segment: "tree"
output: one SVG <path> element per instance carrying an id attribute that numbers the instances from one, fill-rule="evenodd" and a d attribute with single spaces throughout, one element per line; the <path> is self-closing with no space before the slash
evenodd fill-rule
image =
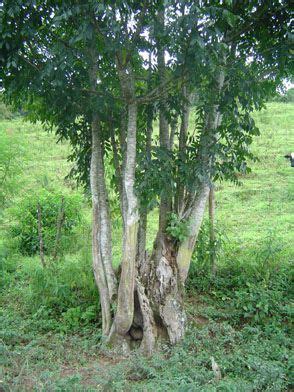
<path id="1" fill-rule="evenodd" d="M 252 110 L 261 108 L 267 98 L 290 72 L 288 56 L 289 40 L 288 36 L 289 14 L 286 1 L 252 1 L 242 5 L 236 1 L 119 1 L 114 3 L 106 1 L 15 1 L 4 1 L 2 10 L 1 75 L 7 101 L 30 111 L 32 120 L 38 120 L 55 129 L 60 139 L 68 139 L 73 147 L 72 157 L 77 163 L 73 174 L 86 185 L 90 183 L 93 209 L 93 269 L 100 295 L 103 333 L 109 342 L 128 348 L 131 341 L 138 341 L 145 352 L 150 354 L 162 338 L 176 344 L 184 335 L 186 320 L 183 301 L 185 283 L 211 185 L 216 180 L 237 180 L 236 173 L 248 170 L 246 161 L 253 156 L 247 148 L 258 131 L 251 116 Z M 116 172 L 115 188 L 119 196 L 123 226 L 123 244 L 120 274 L 116 274 L 112 265 L 111 219 L 105 175 L 105 159 L 111 155 Z M 145 250 L 147 213 L 157 204 L 159 212 L 158 232 L 150 256 Z M 159 136 L 153 128 L 155 119 L 159 119 Z M 191 131 L 188 126 L 192 112 L 195 126 Z"/>

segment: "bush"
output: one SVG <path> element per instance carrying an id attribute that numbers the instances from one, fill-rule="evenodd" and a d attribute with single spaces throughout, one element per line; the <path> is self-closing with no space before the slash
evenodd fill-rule
<path id="1" fill-rule="evenodd" d="M 57 222 L 59 218 L 61 204 L 63 200 L 64 217 L 62 227 L 62 235 L 59 250 L 65 249 L 68 241 L 68 237 L 81 220 L 81 212 L 82 200 L 81 196 L 77 194 L 67 195 L 62 195 L 59 193 L 52 193 L 43 189 L 40 193 L 26 196 L 16 207 L 10 210 L 13 218 L 16 222 L 11 228 L 9 234 L 11 238 L 15 240 L 17 249 L 21 254 L 30 256 L 38 253 L 39 249 L 38 220 L 38 204 L 40 204 L 42 220 L 42 231 L 44 246 L 44 250 L 46 254 L 52 254 L 55 247 L 55 242 L 57 230 Z"/>
<path id="2" fill-rule="evenodd" d="M 12 298 L 25 317 L 31 320 L 31 328 L 38 330 L 46 331 L 55 330 L 65 332 L 87 326 L 93 323 L 100 326 L 100 311 L 99 296 L 92 271 L 90 253 L 85 259 L 84 255 L 68 256 L 63 258 L 57 263 L 48 264 L 46 268 L 42 266 L 38 257 L 28 257 L 22 258 L 20 263 L 16 258 L 12 258 L 2 265 L 5 279 L 2 283 L 12 302 Z"/>
<path id="3" fill-rule="evenodd" d="M 187 284 L 188 291 L 192 292 L 203 293 L 207 296 L 207 303 L 216 304 L 222 311 L 221 319 L 226 314 L 230 323 L 237 325 L 242 325 L 246 323 L 263 327 L 270 323 L 281 325 L 290 321 L 291 315 L 289 303 L 291 302 L 291 267 L 287 260 L 283 260 L 283 241 L 271 232 L 260 245 L 246 251 L 242 255 L 238 254 L 237 245 L 220 257 L 216 277 L 209 274 L 205 262 L 207 253 L 206 249 L 207 243 L 205 233 L 203 230 L 199 245 L 200 251 L 193 259 L 189 273 Z M 211 317 L 218 318 L 218 314 L 216 313 Z"/>
<path id="4" fill-rule="evenodd" d="M 264 325 L 271 320 L 273 320 L 277 323 L 281 322 L 283 318 L 286 320 L 288 315 L 287 308 L 285 307 L 284 300 L 285 297 L 283 291 L 276 289 L 271 289 L 263 284 L 262 283 L 254 284 L 248 282 L 245 288 L 240 289 L 234 292 L 233 297 L 232 306 L 235 310 L 235 318 L 248 322 L 253 325 Z"/>
<path id="5" fill-rule="evenodd" d="M 193 281 L 193 276 L 198 275 L 210 276 L 212 271 L 211 260 L 211 255 L 214 251 L 216 261 L 221 258 L 228 240 L 223 230 L 216 225 L 214 229 L 215 235 L 215 243 L 212 245 L 210 241 L 210 237 L 209 233 L 210 227 L 210 222 L 207 220 L 202 224 L 197 240 L 196 246 L 193 254 L 191 266 L 189 273 L 188 286 L 191 282 L 191 278 Z"/>

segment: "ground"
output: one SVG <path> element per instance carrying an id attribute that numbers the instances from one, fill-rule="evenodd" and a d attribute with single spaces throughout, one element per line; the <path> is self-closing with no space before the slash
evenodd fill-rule
<path id="1" fill-rule="evenodd" d="M 219 234 L 218 272 L 215 278 L 209 274 L 207 250 L 205 243 L 205 226 L 191 270 L 186 298 L 189 326 L 184 342 L 174 348 L 164 347 L 150 359 L 142 358 L 136 351 L 128 358 L 122 358 L 103 345 L 99 327 L 99 303 L 91 271 L 90 203 L 85 199 L 82 205 L 82 220 L 68 240 L 69 245 L 56 264 L 44 273 L 38 256 L 22 256 L 16 249 L 16 245 L 9 235 L 9 231 L 15 220 L 14 209 L 20 208 L 24 200 L 42 189 L 67 194 L 83 195 L 82 189 L 75 189 L 73 180 L 64 179 L 71 166 L 67 159 L 70 149 L 66 143 L 56 145 L 54 133 L 45 133 L 39 124 L 24 123 L 20 118 L 0 121 L 0 142 L 6 140 L 15 156 L 18 167 L 10 186 L 12 190 L 6 200 L 6 207 L 0 217 L 0 260 L 3 272 L 1 281 L 2 301 L 0 326 L 1 358 L 0 390 L 9 391 L 233 391 L 292 391 L 291 374 L 291 286 L 290 265 L 293 260 L 293 220 L 294 170 L 283 156 L 294 150 L 293 117 L 293 104 L 270 103 L 267 109 L 254 115 L 262 135 L 255 139 L 252 148 L 260 162 L 251 162 L 252 172 L 240 178 L 241 186 L 225 183 L 217 184 L 217 226 Z M 119 264 L 121 240 L 120 221 L 113 229 L 114 245 L 114 264 Z M 215 359 L 222 373 L 222 379 L 218 382 L 212 370 L 211 357 Z M 149 216 L 149 235 L 156 230 L 156 211 Z M 116 203 L 112 199 L 112 209 L 115 214 Z"/>

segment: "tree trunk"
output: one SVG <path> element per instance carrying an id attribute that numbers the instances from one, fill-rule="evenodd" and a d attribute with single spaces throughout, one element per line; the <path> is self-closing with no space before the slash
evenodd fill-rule
<path id="1" fill-rule="evenodd" d="M 40 203 L 38 203 L 37 208 L 38 226 L 39 247 L 39 251 L 41 263 L 43 267 L 46 267 L 44 252 L 44 246 L 42 228 L 42 216 L 41 207 Z"/>
<path id="2" fill-rule="evenodd" d="M 153 351 L 157 343 L 163 340 L 174 344 L 180 341 L 184 335 L 186 318 L 183 303 L 183 292 L 179 277 L 176 261 L 176 255 L 173 242 L 166 236 L 157 237 L 152 256 L 139 266 L 137 284 L 137 290 L 140 303 L 140 310 L 142 314 L 142 320 L 143 338 L 141 347 L 147 354 Z"/>
<path id="3" fill-rule="evenodd" d="M 179 139 L 179 156 L 180 160 L 184 163 L 186 159 L 186 145 L 188 133 L 189 119 L 190 115 L 191 95 L 188 94 L 187 87 L 183 85 L 182 91 L 184 100 L 182 113 L 181 118 L 180 132 Z M 179 173 L 177 184 L 177 190 L 175 200 L 176 211 L 181 218 L 184 210 L 184 203 L 185 187 L 181 183 L 181 178 Z"/>
<path id="4" fill-rule="evenodd" d="M 201 165 L 202 167 L 204 180 L 198 184 L 198 188 L 195 198 L 185 216 L 189 223 L 189 231 L 188 238 L 180 244 L 177 256 L 177 262 L 182 283 L 184 285 L 189 269 L 193 251 L 202 222 L 205 210 L 205 206 L 209 195 L 211 181 L 210 180 L 211 173 L 214 163 L 215 156 L 210 151 L 217 138 L 217 128 L 221 125 L 222 116 L 219 110 L 219 102 L 215 102 L 212 106 L 212 110 L 208 112 L 205 132 L 202 132 L 202 137 L 200 140 L 200 149 Z M 220 70 L 216 80 L 216 98 L 223 88 L 225 75 L 223 70 Z"/>
<path id="5" fill-rule="evenodd" d="M 189 229 L 188 238 L 181 243 L 178 250 L 177 259 L 177 263 L 182 284 L 184 285 L 185 281 L 187 277 L 193 252 L 197 238 L 202 222 L 205 210 L 206 203 L 209 192 L 209 186 L 204 183 L 199 190 L 195 198 L 192 208 L 188 217 L 189 225 Z"/>
<path id="6" fill-rule="evenodd" d="M 100 121 L 97 113 L 92 113 L 92 121 L 91 125 L 92 139 L 92 145 L 90 179 L 93 207 L 93 234 L 93 257 L 94 273 L 102 276 L 94 276 L 98 285 L 99 291 L 107 292 L 104 306 L 105 310 L 105 326 L 104 330 L 108 333 L 109 329 L 110 305 L 115 299 L 117 291 L 117 283 L 112 264 L 112 246 L 111 223 L 108 201 L 108 197 L 105 179 L 105 174 L 103 156 Z M 92 66 L 89 72 L 89 82 L 92 89 L 95 90 L 97 85 L 97 73 L 98 75 L 97 60 L 98 56 L 94 47 L 90 51 Z M 104 288 L 105 281 L 107 288 Z"/>
<path id="7" fill-rule="evenodd" d="M 209 192 L 209 179 L 198 184 L 197 193 L 191 194 L 189 208 L 185 210 L 183 216 L 189 221 L 188 238 L 179 244 L 167 235 L 166 229 L 168 214 L 171 210 L 171 195 L 162 194 L 159 212 L 159 229 L 154 244 L 152 256 L 148 259 L 145 251 L 146 231 L 146 215 L 144 211 L 140 222 L 138 201 L 135 192 L 136 139 L 137 125 L 137 105 L 132 70 L 122 63 L 122 59 L 117 57 L 117 68 L 123 96 L 128 109 L 128 119 L 125 149 L 124 148 L 122 179 L 124 230 L 121 270 L 116 312 L 109 336 L 109 342 L 120 346 L 129 349 L 131 342 L 138 342 L 145 353 L 150 355 L 154 350 L 157 343 L 162 339 L 174 344 L 180 341 L 185 334 L 186 318 L 183 300 L 184 286 L 195 244 L 202 221 Z M 170 138 L 166 112 L 163 107 L 159 115 L 159 125 L 160 147 L 170 149 Z M 209 115 L 208 132 L 212 137 L 221 119 L 216 103 Z M 187 107 L 183 114 L 182 123 L 181 146 L 185 151 L 185 142 L 187 134 L 189 111 Z M 159 72 L 164 79 L 164 49 L 159 44 L 158 58 Z M 208 146 L 207 139 L 202 147 L 204 171 L 209 175 L 211 160 L 205 156 L 205 150 Z M 158 17 L 163 22 L 163 12 Z"/>
<path id="8" fill-rule="evenodd" d="M 138 207 L 138 202 L 134 191 L 136 152 L 137 109 L 137 103 L 130 103 L 128 109 L 127 143 L 126 150 L 126 161 L 125 170 L 123 174 L 123 183 L 127 206 L 126 211 L 124 232 L 123 245 L 123 254 L 121 266 L 121 273 L 118 294 L 117 309 L 114 324 L 114 331 L 122 337 L 125 337 L 132 325 L 134 313 L 134 293 L 136 273 L 137 239 L 139 222 Z"/>
<path id="9" fill-rule="evenodd" d="M 53 254 L 53 259 L 56 260 L 57 258 L 59 247 L 61 239 L 62 228 L 64 224 L 65 217 L 64 206 L 64 197 L 62 197 L 61 202 L 59 209 L 57 220 L 56 231 L 55 244 Z"/>
<path id="10" fill-rule="evenodd" d="M 137 257 L 138 263 L 145 260 L 146 242 L 147 220 L 148 210 L 147 206 L 144 205 L 140 207 L 140 217 L 138 235 L 138 248 Z M 146 141 L 145 145 L 146 151 L 146 158 L 150 163 L 151 157 L 151 146 L 152 142 L 153 124 L 153 114 L 152 107 L 149 106 L 147 109 L 146 130 Z"/>
<path id="11" fill-rule="evenodd" d="M 158 11 L 157 20 L 156 40 L 157 42 L 157 60 L 159 76 L 159 81 L 162 85 L 165 81 L 166 77 L 165 52 L 165 47 L 162 38 L 164 32 L 165 26 L 165 13 L 164 6 L 162 10 Z M 167 113 L 168 109 L 166 103 L 167 95 L 163 94 L 160 104 L 159 115 L 159 139 L 161 148 L 169 150 L 170 148 L 170 144 L 169 125 L 167 117 Z M 167 216 L 171 209 L 171 193 L 166 188 L 162 193 L 160 198 L 159 215 L 159 230 L 158 235 L 162 237 L 167 225 Z"/>
<path id="12" fill-rule="evenodd" d="M 102 334 L 107 336 L 110 330 L 111 322 L 110 294 L 107 282 L 105 267 L 103 263 L 101 247 L 102 247 L 100 234 L 101 226 L 101 216 L 100 214 L 98 184 L 101 179 L 99 179 L 98 169 L 99 163 L 99 145 L 97 135 L 97 119 L 94 119 L 92 123 L 92 150 L 91 159 L 90 182 L 91 185 L 93 218 L 92 227 L 92 244 L 93 266 L 95 280 L 99 290 L 100 299 L 102 314 Z"/>

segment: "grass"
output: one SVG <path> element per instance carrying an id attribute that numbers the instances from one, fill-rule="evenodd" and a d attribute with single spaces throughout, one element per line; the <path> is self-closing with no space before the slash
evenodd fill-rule
<path id="1" fill-rule="evenodd" d="M 2 266 L 2 280 L 3 298 L 0 318 L 0 354 L 1 358 L 0 390 L 9 391 L 234 391 L 290 391 L 293 386 L 291 379 L 291 262 L 293 258 L 293 204 L 294 184 L 293 169 L 283 156 L 294 148 L 293 122 L 293 104 L 270 103 L 267 110 L 254 114 L 262 135 L 256 138 L 252 147 L 260 161 L 251 164 L 252 172 L 240 178 L 242 187 L 226 183 L 218 184 L 216 195 L 217 207 L 217 225 L 220 231 L 226 233 L 218 261 L 218 274 L 214 279 L 197 259 L 192 265 L 187 300 L 189 327 L 185 341 L 176 348 L 165 347 L 148 361 L 135 352 L 130 358 L 116 358 L 101 344 L 99 324 L 99 306 L 91 271 L 90 228 L 91 215 L 89 202 L 85 200 L 82 213 L 84 219 L 72 237 L 72 251 L 62 257 L 45 276 L 40 266 L 38 257 L 24 257 L 15 252 L 6 237 L 12 218 L 8 207 L 0 217 L 0 259 Z M 32 193 L 44 188 L 69 193 L 82 193 L 70 180 L 63 180 L 70 168 L 67 158 L 69 146 L 65 143 L 55 145 L 55 136 L 44 132 L 39 125 L 34 125 L 17 120 L 0 121 L 0 138 L 5 134 L 19 152 L 18 163 L 19 167 L 7 205 L 16 206 Z M 119 221 L 113 229 L 114 263 L 119 264 L 121 248 L 121 231 Z M 218 364 L 224 377 L 216 382 L 211 365 L 212 355 Z M 155 233 L 157 217 L 155 212 L 149 216 L 149 233 Z M 150 235 L 149 246 L 153 243 Z"/>
<path id="2" fill-rule="evenodd" d="M 292 249 L 293 235 L 293 206 L 294 184 L 293 169 L 283 156 L 294 149 L 293 120 L 294 122 L 293 104 L 282 105 L 277 103 L 270 103 L 267 109 L 255 114 L 255 120 L 261 131 L 261 136 L 256 138 L 252 147 L 254 154 L 259 158 L 259 162 L 251 163 L 252 172 L 241 180 L 243 184 L 241 187 L 226 183 L 221 185 L 216 197 L 217 201 L 217 214 L 220 226 L 225 227 L 231 241 L 238 242 L 244 247 L 251 247 L 264 241 L 270 231 L 274 231 L 284 244 L 287 257 L 293 257 Z"/>

